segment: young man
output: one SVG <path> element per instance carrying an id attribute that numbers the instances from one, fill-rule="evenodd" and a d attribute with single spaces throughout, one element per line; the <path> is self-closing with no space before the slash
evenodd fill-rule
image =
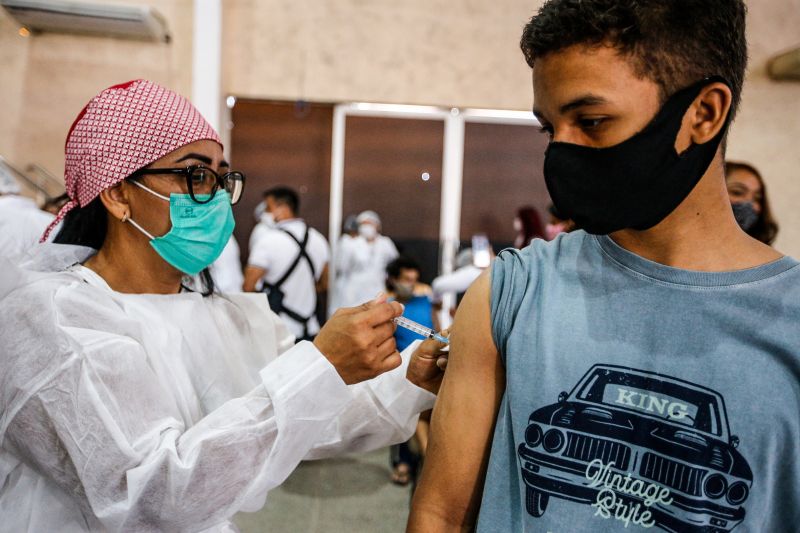
<path id="1" fill-rule="evenodd" d="M 800 265 L 745 234 L 736 224 L 726 192 L 723 170 L 724 137 L 740 97 L 746 64 L 745 7 L 741 0 L 550 0 L 526 26 L 521 45 L 533 70 L 534 111 L 551 140 L 545 159 L 545 176 L 556 207 L 584 229 L 520 251 L 505 251 L 468 292 L 452 326 L 451 360 L 433 417 L 431 442 L 420 486 L 415 496 L 409 532 L 477 531 L 630 532 L 654 527 L 673 532 L 796 531 L 800 510 Z"/>
<path id="2" fill-rule="evenodd" d="M 319 332 L 320 328 L 316 315 L 318 293 L 327 291 L 329 248 L 326 239 L 316 230 L 308 226 L 304 220 L 298 217 L 299 209 L 299 197 L 295 191 L 286 187 L 275 187 L 265 192 L 266 217 L 272 220 L 254 239 L 245 271 L 244 290 L 250 292 L 259 290 L 262 282 L 267 289 L 271 308 L 283 318 L 290 330 L 298 340 L 311 340 Z"/>

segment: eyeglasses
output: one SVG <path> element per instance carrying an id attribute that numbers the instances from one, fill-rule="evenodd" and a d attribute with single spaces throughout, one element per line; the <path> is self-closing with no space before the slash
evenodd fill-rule
<path id="1" fill-rule="evenodd" d="M 195 165 L 182 168 L 149 168 L 141 169 L 133 173 L 129 178 L 134 178 L 141 175 L 176 174 L 184 176 L 191 199 L 198 204 L 209 203 L 219 189 L 224 189 L 229 195 L 232 206 L 237 204 L 241 197 L 244 188 L 245 180 L 244 174 L 237 171 L 227 172 L 221 176 L 212 169 L 199 165 Z M 208 195 L 207 198 L 200 199 L 195 195 Z"/>

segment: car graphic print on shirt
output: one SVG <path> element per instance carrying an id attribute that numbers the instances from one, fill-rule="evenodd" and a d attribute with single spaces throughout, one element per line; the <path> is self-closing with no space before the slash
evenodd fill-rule
<path id="1" fill-rule="evenodd" d="M 651 372 L 610 365 L 597 364 L 591 367 L 570 393 L 561 392 L 557 403 L 536 410 L 530 416 L 524 439 L 517 449 L 526 490 L 526 510 L 532 517 L 542 517 L 551 497 L 591 505 L 596 519 L 619 520 L 623 526 L 658 527 L 669 532 L 718 533 L 731 531 L 744 520 L 746 512 L 744 506 L 753 483 L 753 475 L 748 463 L 737 450 L 739 439 L 730 433 L 723 397 L 715 391 L 683 380 Z"/>

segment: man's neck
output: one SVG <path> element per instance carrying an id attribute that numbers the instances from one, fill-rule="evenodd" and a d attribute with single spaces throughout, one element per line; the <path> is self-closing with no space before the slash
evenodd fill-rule
<path id="1" fill-rule="evenodd" d="M 676 210 L 655 227 L 645 231 L 623 230 L 613 233 L 610 237 L 622 247 L 642 257 L 658 263 L 682 269 L 711 272 L 732 271 L 756 267 L 780 259 L 782 254 L 749 236 L 738 226 L 732 213 L 722 174 L 715 162 L 693 191 Z"/>

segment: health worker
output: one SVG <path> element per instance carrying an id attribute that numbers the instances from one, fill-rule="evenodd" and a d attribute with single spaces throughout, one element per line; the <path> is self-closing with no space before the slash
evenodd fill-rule
<path id="1" fill-rule="evenodd" d="M 405 360 L 396 350 L 391 319 L 401 314 L 401 307 L 379 298 L 357 308 L 343 309 L 332 318 L 314 341 L 297 343 L 261 294 L 216 294 L 206 269 L 220 254 L 235 227 L 231 207 L 241 196 L 245 176 L 228 168 L 218 135 L 186 99 L 150 81 L 138 80 L 104 89 L 81 112 L 66 137 L 65 185 L 70 199 L 55 220 L 64 223 L 53 244 L 42 245 L 34 257 L 18 268 L 0 263 L 0 343 L 0 530 L 17 532 L 158 531 L 229 531 L 234 512 L 260 509 L 269 490 L 283 482 L 301 460 L 371 449 L 407 439 L 414 432 L 418 412 L 430 408 L 442 376 L 435 363 L 436 344 L 426 343 Z"/>
<path id="2" fill-rule="evenodd" d="M 336 288 L 340 291 L 334 298 L 338 305 L 348 307 L 369 298 L 386 287 L 386 268 L 389 263 L 398 257 L 398 251 L 391 239 L 381 234 L 382 221 L 376 212 L 367 210 L 359 214 L 356 220 L 358 225 L 358 235 L 353 238 L 341 241 L 336 256 L 336 270 L 340 280 Z"/>

